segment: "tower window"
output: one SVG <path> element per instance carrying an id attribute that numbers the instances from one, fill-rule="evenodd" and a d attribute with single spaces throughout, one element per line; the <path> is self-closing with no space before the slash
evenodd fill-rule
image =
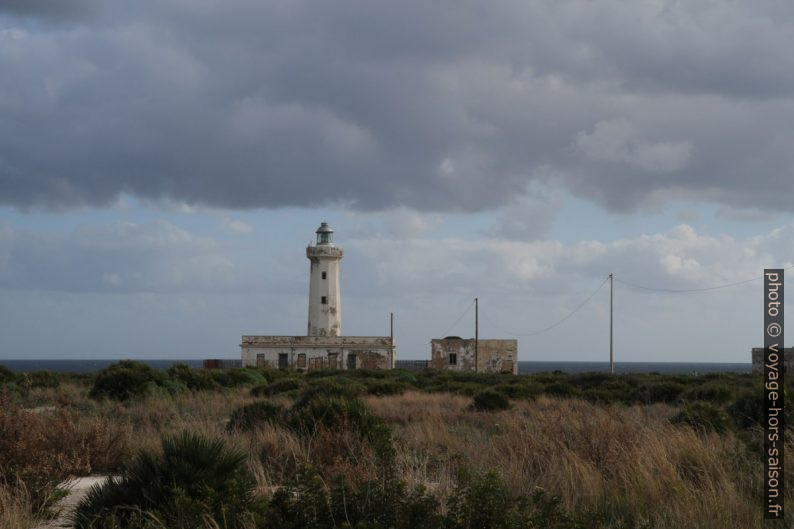
<path id="1" fill-rule="evenodd" d="M 321 304 L 327 304 L 327 296 L 322 296 L 321 299 Z"/>
<path id="2" fill-rule="evenodd" d="M 321 277 L 324 281 L 326 278 L 326 273 L 324 270 L 321 274 Z"/>
<path id="3" fill-rule="evenodd" d="M 457 354 L 455 353 L 449 353 L 449 365 L 456 365 L 457 363 Z"/>

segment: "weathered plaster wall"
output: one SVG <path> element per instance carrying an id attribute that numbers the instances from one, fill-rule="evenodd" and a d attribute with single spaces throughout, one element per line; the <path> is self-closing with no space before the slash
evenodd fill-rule
<path id="1" fill-rule="evenodd" d="M 518 373 L 517 358 L 517 340 L 487 339 L 480 339 L 478 346 L 479 352 L 475 355 L 475 339 L 447 338 L 445 339 L 435 339 L 431 341 L 431 353 L 430 368 L 435 369 L 440 369 L 458 371 L 473 371 L 490 373 L 497 372 Z M 455 354 L 455 363 L 450 363 L 450 354 Z"/>
<path id="2" fill-rule="evenodd" d="M 310 261 L 310 283 L 309 306 L 307 334 L 311 336 L 340 336 L 342 332 L 341 293 L 340 295 L 339 266 L 343 253 L 343 248 L 327 245 L 309 246 L 306 250 L 307 257 Z M 326 298 L 326 304 L 322 303 L 322 298 Z"/>
<path id="3" fill-rule="evenodd" d="M 389 337 L 349 337 L 311 336 L 243 336 L 241 346 L 242 365 L 303 370 L 326 369 L 391 369 L 394 364 L 394 351 Z"/>
<path id="4" fill-rule="evenodd" d="M 764 369 L 764 347 L 759 348 L 752 348 L 752 373 L 763 373 Z M 785 348 L 784 350 L 783 361 L 786 373 L 791 372 L 794 367 L 794 348 Z"/>

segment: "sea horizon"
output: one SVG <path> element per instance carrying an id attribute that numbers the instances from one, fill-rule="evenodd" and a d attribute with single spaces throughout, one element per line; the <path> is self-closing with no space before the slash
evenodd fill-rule
<path id="1" fill-rule="evenodd" d="M 134 360 L 141 361 L 154 368 L 165 369 L 177 363 L 184 363 L 191 367 L 201 367 L 204 359 L 131 359 L 8 359 L 0 360 L 0 364 L 15 372 L 43 371 L 84 373 L 102 370 L 113 363 L 123 360 Z M 615 373 L 654 373 L 677 374 L 698 374 L 727 372 L 742 373 L 749 373 L 753 370 L 750 362 L 615 362 Z M 608 371 L 610 362 L 604 361 L 518 361 L 518 374 L 525 374 L 558 371 L 574 373 Z"/>

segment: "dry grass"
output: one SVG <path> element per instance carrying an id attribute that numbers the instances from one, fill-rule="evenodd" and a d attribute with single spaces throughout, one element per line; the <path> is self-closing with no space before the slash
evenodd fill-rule
<path id="1" fill-rule="evenodd" d="M 27 492 L 23 487 L 16 487 L 0 486 L 0 526 L 4 529 L 29 529 L 34 526 L 36 519 L 32 513 L 33 509 L 30 497 Z"/>
<path id="2" fill-rule="evenodd" d="M 409 486 L 424 484 L 444 500 L 452 490 L 459 469 L 496 470 L 515 493 L 530 494 L 538 487 L 561 497 L 566 509 L 606 509 L 621 517 L 637 521 L 648 520 L 658 529 L 698 528 L 709 529 L 761 527 L 762 456 L 749 452 L 748 445 L 733 432 L 705 434 L 668 422 L 678 409 L 665 405 L 639 406 L 598 406 L 579 400 L 542 397 L 532 402 L 514 402 L 511 410 L 493 413 L 474 412 L 469 398 L 454 395 L 407 392 L 400 396 L 366 397 L 366 403 L 393 428 L 398 474 Z M 321 432 L 310 438 L 300 437 L 286 428 L 266 424 L 251 432 L 225 433 L 225 424 L 234 409 L 254 401 L 245 389 L 155 397 L 127 404 L 89 401 L 84 388 L 64 386 L 30 392 L 37 405 L 61 406 L 58 412 L 33 415 L 18 410 L 0 417 L 0 426 L 24 418 L 30 434 L 15 430 L 22 442 L 7 453 L 33 467 L 46 464 L 31 453 L 57 453 L 69 464 L 59 463 L 73 473 L 85 473 L 101 461 L 112 461 L 111 441 L 114 434 L 128 450 L 159 449 L 161 435 L 188 430 L 211 436 L 225 436 L 229 442 L 250 453 L 249 463 L 259 481 L 259 492 L 268 495 L 307 462 L 348 473 L 367 473 L 373 456 L 345 432 Z M 23 527 L 10 521 L 27 513 L 26 499 L 0 489 L 0 527 Z M 49 429 L 72 431 L 67 451 L 44 433 Z M 794 476 L 794 458 L 786 458 L 786 473 Z M 794 490 L 788 486 L 787 502 L 794 502 Z"/>
<path id="3" fill-rule="evenodd" d="M 28 410 L 10 402 L 4 394 L 0 394 L 0 485 L 23 487 L 28 491 L 30 501 L 34 509 L 39 509 L 49 504 L 58 485 L 68 478 L 111 469 L 117 465 L 123 452 L 124 437 L 109 420 L 100 417 L 84 415 L 73 409 L 65 408 L 38 410 Z"/>
<path id="4" fill-rule="evenodd" d="M 541 398 L 533 402 L 516 403 L 512 410 L 496 413 L 477 413 L 469 409 L 470 400 L 448 395 L 406 393 L 405 395 L 368 399 L 368 405 L 394 425 L 400 471 L 406 482 L 432 484 L 441 496 L 448 492 L 456 472 L 464 465 L 484 470 L 495 469 L 503 476 L 510 488 L 519 493 L 530 493 L 538 487 L 560 496 L 567 508 L 574 510 L 606 506 L 617 515 L 637 520 L 651 520 L 659 528 L 697 527 L 720 529 L 727 527 L 760 528 L 761 458 L 747 453 L 744 443 L 733 434 L 702 434 L 684 426 L 673 426 L 667 419 L 675 413 L 675 408 L 659 405 L 647 407 L 597 406 L 583 401 Z M 788 464 L 788 472 L 794 472 L 794 465 Z"/>

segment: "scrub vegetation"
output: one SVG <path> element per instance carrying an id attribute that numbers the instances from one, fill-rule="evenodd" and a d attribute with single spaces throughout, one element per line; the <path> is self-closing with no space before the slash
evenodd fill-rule
<path id="1" fill-rule="evenodd" d="M 50 517 L 69 478 L 100 473 L 114 476 L 106 485 L 92 489 L 70 516 L 75 528 L 225 528 L 439 528 L 443 529 L 498 528 L 606 529 L 762 527 L 762 392 L 760 375 L 725 374 L 695 376 L 650 374 L 630 375 L 545 373 L 521 376 L 439 372 L 373 371 L 317 371 L 306 374 L 258 369 L 204 370 L 178 365 L 161 372 L 138 362 L 124 361 L 95 374 L 13 373 L 0 366 L 0 527 L 21 528 Z M 790 429 L 786 435 L 788 452 L 794 453 L 794 438 Z M 786 475 L 794 476 L 794 458 L 787 457 Z M 794 501 L 793 489 L 789 483 L 786 501 Z"/>

